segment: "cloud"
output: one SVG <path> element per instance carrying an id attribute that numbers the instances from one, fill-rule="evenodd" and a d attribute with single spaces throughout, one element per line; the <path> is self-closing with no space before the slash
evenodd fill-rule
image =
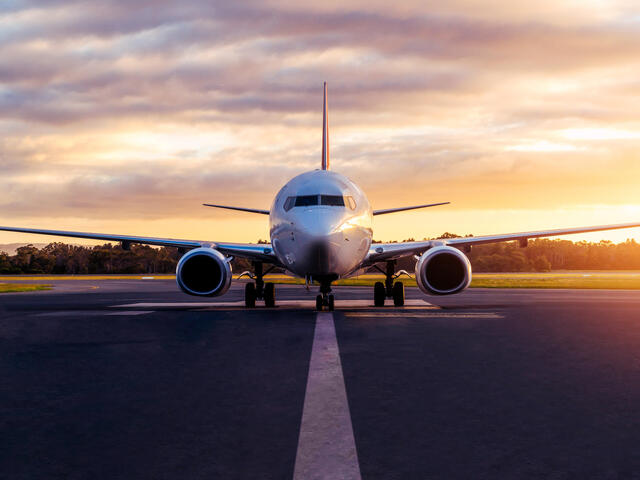
<path id="1" fill-rule="evenodd" d="M 322 80 L 328 80 L 333 166 L 363 184 L 377 204 L 448 200 L 478 208 L 523 207 L 528 205 L 583 204 L 609 188 L 608 201 L 622 204 L 637 200 L 632 180 L 638 159 L 633 147 L 640 130 L 638 80 L 640 34 L 634 2 L 597 3 L 542 1 L 526 6 L 494 0 L 483 5 L 463 0 L 425 6 L 424 2 L 340 1 L 306 5 L 288 1 L 255 2 L 57 1 L 7 1 L 0 4 L 0 200 L 4 218 L 27 219 L 40 215 L 159 220 L 201 217 L 200 203 L 208 200 L 265 207 L 285 179 L 318 165 Z"/>

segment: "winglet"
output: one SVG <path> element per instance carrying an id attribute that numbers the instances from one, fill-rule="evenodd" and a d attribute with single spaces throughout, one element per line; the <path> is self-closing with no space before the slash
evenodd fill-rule
<path id="1" fill-rule="evenodd" d="M 327 95 L 327 85 L 324 81 L 324 88 L 323 111 L 323 132 L 322 155 L 322 170 L 329 170 L 329 155 L 328 118 Z"/>

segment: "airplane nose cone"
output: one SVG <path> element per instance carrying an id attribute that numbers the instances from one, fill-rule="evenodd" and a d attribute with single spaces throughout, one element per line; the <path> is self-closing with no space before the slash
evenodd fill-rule
<path id="1" fill-rule="evenodd" d="M 305 246 L 304 262 L 308 272 L 318 275 L 324 275 L 334 273 L 337 268 L 337 263 L 339 256 L 340 249 L 344 240 L 341 228 L 342 222 L 341 216 L 329 211 L 317 210 L 319 211 L 311 212 L 305 217 L 304 225 L 300 225 L 299 236 Z"/>
<path id="2" fill-rule="evenodd" d="M 331 244 L 326 241 L 318 241 L 309 245 L 306 260 L 308 265 L 309 271 L 314 272 L 317 274 L 328 274 L 331 270 Z"/>
<path id="3" fill-rule="evenodd" d="M 312 237 L 318 237 L 318 239 L 330 236 L 335 233 L 340 231 L 341 219 L 333 215 L 314 215 L 307 218 L 303 227 L 306 234 Z"/>

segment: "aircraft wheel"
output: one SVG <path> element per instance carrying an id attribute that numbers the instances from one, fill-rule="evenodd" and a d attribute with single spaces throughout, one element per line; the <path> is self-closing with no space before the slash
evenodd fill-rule
<path id="1" fill-rule="evenodd" d="M 334 311 L 335 302 L 334 295 L 330 294 L 328 297 L 328 310 L 330 311 Z"/>
<path id="2" fill-rule="evenodd" d="M 256 288 L 254 282 L 248 282 L 245 287 L 245 306 L 248 308 L 254 308 L 256 300 Z"/>
<path id="3" fill-rule="evenodd" d="M 275 287 L 274 283 L 269 282 L 265 284 L 264 291 L 264 298 L 265 306 L 270 308 L 275 307 Z"/>
<path id="4" fill-rule="evenodd" d="M 316 300 L 316 310 L 318 311 L 322 311 L 323 309 L 323 299 L 322 295 L 317 295 Z"/>
<path id="5" fill-rule="evenodd" d="M 386 294 L 385 285 L 381 282 L 376 282 L 374 286 L 374 305 L 378 307 L 384 306 Z"/>
<path id="6" fill-rule="evenodd" d="M 402 282 L 395 282 L 392 293 L 394 304 L 394 306 L 404 306 L 405 297 L 404 286 Z"/>

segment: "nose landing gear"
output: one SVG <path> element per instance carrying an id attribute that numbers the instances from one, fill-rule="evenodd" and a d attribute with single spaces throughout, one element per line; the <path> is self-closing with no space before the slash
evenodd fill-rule
<path id="1" fill-rule="evenodd" d="M 335 303 L 334 294 L 324 295 L 319 294 L 316 298 L 316 311 L 323 311 L 326 306 L 328 311 L 333 311 L 335 307 Z"/>
<path id="2" fill-rule="evenodd" d="M 320 291 L 321 292 L 316 298 L 316 311 L 323 311 L 326 306 L 328 311 L 333 311 L 335 307 L 335 302 L 334 295 L 330 293 L 331 291 L 331 282 L 321 282 Z"/>

